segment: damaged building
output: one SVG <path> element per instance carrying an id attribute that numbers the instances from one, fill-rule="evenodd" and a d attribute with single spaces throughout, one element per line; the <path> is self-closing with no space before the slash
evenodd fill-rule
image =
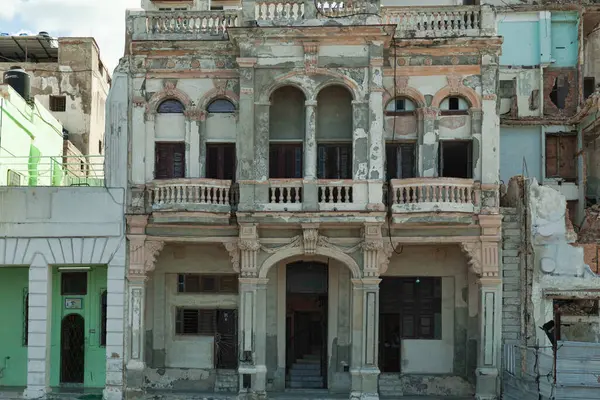
<path id="1" fill-rule="evenodd" d="M 111 81 L 109 72 L 101 59 L 99 47 L 92 37 L 52 37 L 46 32 L 41 32 L 37 35 L 25 35 L 13 36 L 0 34 L 0 73 L 4 72 L 16 67 L 24 69 L 31 77 L 31 94 L 63 124 L 64 140 L 64 154 L 75 157 L 68 162 L 80 162 L 81 156 L 104 155 L 105 105 Z"/>

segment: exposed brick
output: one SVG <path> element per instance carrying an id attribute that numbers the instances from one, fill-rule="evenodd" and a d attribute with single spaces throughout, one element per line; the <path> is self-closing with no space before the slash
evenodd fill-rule
<path id="1" fill-rule="evenodd" d="M 544 87 L 543 89 L 544 97 L 543 101 L 544 105 L 544 115 L 549 116 L 563 117 L 572 115 L 576 112 L 578 104 L 578 92 L 577 67 L 568 67 L 566 68 L 546 68 L 544 71 Z M 568 88 L 568 93 L 564 101 L 565 105 L 564 109 L 559 109 L 550 98 L 555 83 L 559 77 L 562 77 L 563 82 Z"/>
<path id="2" fill-rule="evenodd" d="M 502 281 L 504 285 L 505 284 L 519 284 L 519 290 L 521 281 L 519 277 L 503 277 Z"/>
<path id="3" fill-rule="evenodd" d="M 503 284 L 503 289 L 505 293 L 505 295 L 508 293 L 515 291 L 518 291 L 520 288 L 520 284 Z"/>
<path id="4" fill-rule="evenodd" d="M 503 279 L 510 277 L 520 278 L 520 272 L 517 268 L 516 270 L 510 269 L 504 269 L 503 272 Z"/>
<path id="5" fill-rule="evenodd" d="M 521 226 L 522 225 L 518 222 L 504 222 L 502 225 L 503 230 L 510 229 L 519 229 L 520 231 Z"/>
<path id="6" fill-rule="evenodd" d="M 520 335 L 519 336 L 519 332 L 505 332 L 507 333 L 503 333 L 503 338 L 506 340 L 518 340 Z"/>
<path id="7" fill-rule="evenodd" d="M 514 241 L 504 240 L 503 242 L 503 246 L 502 246 L 504 250 L 509 249 L 519 249 L 521 246 L 521 242 L 519 241 Z"/>
<path id="8" fill-rule="evenodd" d="M 520 261 L 519 257 L 503 257 L 503 263 L 510 264 L 520 263 L 518 262 Z"/>
<path id="9" fill-rule="evenodd" d="M 519 216 L 517 215 L 504 215 L 503 218 L 503 226 L 507 223 L 518 222 L 519 220 Z"/>
<path id="10" fill-rule="evenodd" d="M 503 232 L 504 235 L 512 236 L 516 236 L 520 237 L 521 233 L 520 229 L 505 229 Z"/>
<path id="11" fill-rule="evenodd" d="M 520 252 L 519 250 L 513 249 L 502 250 L 502 256 L 505 257 L 518 257 Z"/>
<path id="12" fill-rule="evenodd" d="M 520 297 L 514 296 L 515 297 L 511 296 L 510 297 L 504 296 L 503 299 L 503 304 L 506 305 L 519 305 L 521 302 Z"/>

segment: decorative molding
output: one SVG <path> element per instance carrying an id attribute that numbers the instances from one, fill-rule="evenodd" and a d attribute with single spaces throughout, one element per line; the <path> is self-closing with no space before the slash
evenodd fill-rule
<path id="1" fill-rule="evenodd" d="M 240 273 L 240 250 L 238 246 L 238 242 L 234 242 L 225 242 L 224 245 L 225 248 L 229 254 L 231 261 L 233 269 L 235 272 Z"/>
<path id="2" fill-rule="evenodd" d="M 304 250 L 305 254 L 310 255 L 315 255 L 317 246 L 319 235 L 318 227 L 310 227 L 304 228 L 303 226 L 303 240 Z"/>
<path id="3" fill-rule="evenodd" d="M 315 73 L 318 65 L 318 54 L 319 44 L 316 42 L 303 42 L 304 52 L 304 58 L 305 72 L 310 75 Z"/>
<path id="4" fill-rule="evenodd" d="M 145 242 L 145 261 L 144 265 L 147 272 L 154 270 L 156 264 L 156 260 L 160 252 L 164 247 L 165 243 L 162 241 L 157 241 L 151 240 Z"/>
<path id="5" fill-rule="evenodd" d="M 461 242 L 461 248 L 463 252 L 467 257 L 472 272 L 481 278 L 494 278 L 499 277 L 498 258 L 498 242 L 490 242 L 473 241 L 469 242 Z"/>
<path id="6" fill-rule="evenodd" d="M 460 94 L 460 86 L 462 86 L 462 77 L 458 75 L 454 74 L 449 74 L 451 75 L 447 75 L 446 80 L 447 78 L 447 84 L 451 94 Z"/>
<path id="7" fill-rule="evenodd" d="M 472 272 L 476 274 L 477 276 L 481 276 L 482 269 L 481 264 L 481 242 L 477 241 L 473 242 L 461 242 L 461 248 L 464 254 L 467 256 L 469 265 L 470 265 Z"/>

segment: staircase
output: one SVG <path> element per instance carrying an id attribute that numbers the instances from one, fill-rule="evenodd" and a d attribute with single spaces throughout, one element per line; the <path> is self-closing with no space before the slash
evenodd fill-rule
<path id="1" fill-rule="evenodd" d="M 309 354 L 305 354 L 302 359 L 297 359 L 291 368 L 286 379 L 287 387 L 293 389 L 316 389 L 325 388 L 324 379 L 321 373 L 321 359 L 320 348 L 314 350 Z"/>

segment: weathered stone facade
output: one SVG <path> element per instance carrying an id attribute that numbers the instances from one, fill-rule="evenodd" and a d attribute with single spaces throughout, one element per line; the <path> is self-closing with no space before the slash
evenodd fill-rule
<path id="1" fill-rule="evenodd" d="M 107 157 L 122 169 L 107 172 L 109 179 L 128 188 L 128 324 L 126 381 L 128 391 L 171 389 L 198 392 L 232 388 L 221 378 L 220 335 L 186 336 L 178 324 L 184 309 L 236 310 L 237 393 L 248 398 L 263 398 L 293 386 L 289 350 L 290 265 L 299 261 L 327 267 L 327 308 L 321 356 L 322 386 L 332 393 L 343 393 L 353 399 L 373 399 L 386 392 L 386 382 L 398 379 L 391 390 L 420 395 L 454 395 L 493 399 L 499 396 L 502 308 L 502 279 L 499 256 L 501 225 L 498 190 L 498 120 L 496 92 L 500 38 L 496 37 L 492 9 L 485 6 L 458 8 L 464 24 L 433 29 L 433 14 L 421 14 L 420 8 L 380 7 L 379 2 L 354 4 L 338 11 L 311 2 L 277 3 L 243 2 L 240 11 L 155 11 L 149 2 L 146 11 L 130 11 L 127 17 L 127 53 L 116 70 L 109 103 Z M 386 283 L 436 281 L 440 309 L 431 313 L 431 332 L 401 339 L 397 372 L 389 372 L 380 381 L 381 355 L 389 351 L 379 339 L 385 316 L 379 300 Z M 234 293 L 187 293 L 183 287 L 187 275 L 199 276 L 236 275 L 239 285 Z M 412 144 L 413 157 L 399 174 L 388 150 L 400 142 Z M 452 146 L 458 143 L 465 161 L 460 172 L 451 172 Z M 227 178 L 225 154 L 235 145 L 235 173 Z M 434 353 L 435 364 L 421 356 L 427 348 Z M 164 155 L 168 148 L 177 148 L 176 156 Z M 178 159 L 165 167 L 160 159 Z M 201 2 L 194 2 L 194 10 L 202 10 Z"/>

